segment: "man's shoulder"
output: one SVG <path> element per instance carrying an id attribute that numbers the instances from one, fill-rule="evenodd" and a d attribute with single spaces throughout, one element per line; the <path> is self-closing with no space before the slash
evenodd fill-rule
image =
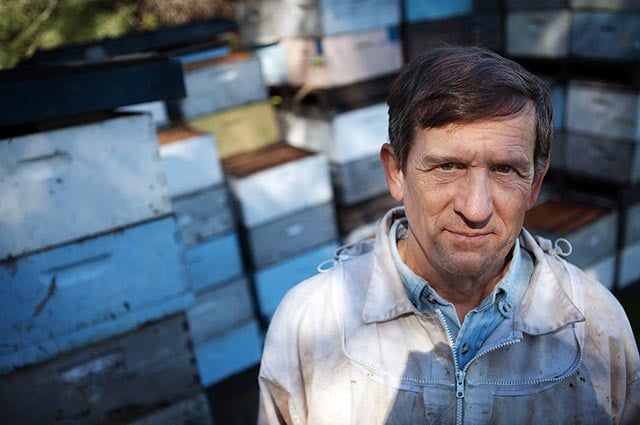
<path id="1" fill-rule="evenodd" d="M 626 313 L 618 300 L 608 288 L 594 277 L 589 274 L 583 269 L 566 260 L 547 253 L 546 255 L 548 263 L 560 265 L 566 269 L 566 273 L 560 279 L 565 286 L 573 282 L 582 292 L 582 305 L 578 307 L 586 314 L 588 322 L 595 320 L 602 320 L 607 321 L 616 318 L 624 318 L 626 321 Z M 564 288 L 570 294 L 571 292 L 569 288 Z"/>
<path id="2" fill-rule="evenodd" d="M 371 257 L 370 252 L 356 257 L 352 257 L 347 260 L 336 260 L 330 268 L 316 274 L 302 281 L 290 289 L 285 295 L 280 303 L 275 315 L 285 316 L 291 318 L 295 317 L 300 318 L 305 315 L 310 315 L 325 314 L 330 308 L 332 311 L 332 297 L 334 284 L 337 279 L 342 279 L 346 276 L 357 274 L 364 278 L 355 280 L 365 285 L 366 281 L 364 271 L 369 268 Z"/>

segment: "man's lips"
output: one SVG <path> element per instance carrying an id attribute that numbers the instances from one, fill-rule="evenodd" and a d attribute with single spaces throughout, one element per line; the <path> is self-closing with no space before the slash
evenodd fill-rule
<path id="1" fill-rule="evenodd" d="M 451 234 L 457 239 L 469 241 L 481 240 L 491 234 L 489 232 L 474 232 L 464 231 L 446 230 Z"/>

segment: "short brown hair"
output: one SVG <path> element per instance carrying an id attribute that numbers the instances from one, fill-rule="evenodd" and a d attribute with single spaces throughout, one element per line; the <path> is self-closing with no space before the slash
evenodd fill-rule
<path id="1" fill-rule="evenodd" d="M 514 62 L 486 49 L 474 47 L 443 47 L 419 56 L 406 65 L 391 86 L 387 101 L 389 108 L 389 139 L 397 159 L 403 169 L 417 129 L 437 128 L 453 123 L 464 123 L 484 119 L 511 115 L 520 111 L 531 101 L 536 110 L 536 145 L 534 150 L 535 172 L 542 171 L 549 156 L 553 134 L 551 94 L 546 83 Z"/>

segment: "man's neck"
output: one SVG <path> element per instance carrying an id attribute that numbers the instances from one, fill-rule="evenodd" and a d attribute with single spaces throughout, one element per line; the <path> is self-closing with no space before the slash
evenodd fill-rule
<path id="1" fill-rule="evenodd" d="M 408 258 L 407 239 L 398 240 L 398 251 L 403 262 L 417 274 L 427 281 L 430 285 L 441 297 L 454 304 L 458 318 L 461 324 L 468 312 L 480 305 L 483 300 L 490 294 L 506 273 L 508 260 L 507 258 L 500 269 L 491 270 L 479 276 L 454 276 L 432 267 L 430 263 L 422 259 Z"/>

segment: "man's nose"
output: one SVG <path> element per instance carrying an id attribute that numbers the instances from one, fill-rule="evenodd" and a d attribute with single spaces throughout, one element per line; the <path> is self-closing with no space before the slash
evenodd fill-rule
<path id="1" fill-rule="evenodd" d="M 485 226 L 491 218 L 493 211 L 493 202 L 492 189 L 488 177 L 478 170 L 468 172 L 466 177 L 459 182 L 458 192 L 454 201 L 454 209 L 465 221 L 470 227 L 477 228 L 481 228 Z"/>

